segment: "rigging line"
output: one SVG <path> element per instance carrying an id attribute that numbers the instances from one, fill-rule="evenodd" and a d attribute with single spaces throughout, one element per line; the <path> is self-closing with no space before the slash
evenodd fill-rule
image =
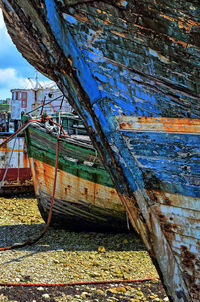
<path id="1" fill-rule="evenodd" d="M 16 132 L 12 134 L 6 139 L 1 143 L 0 144 L 0 148 L 15 137 L 17 135 L 23 132 L 30 124 L 34 122 L 36 125 L 38 121 L 39 122 L 40 122 L 42 121 L 37 119 L 34 119 L 30 120 L 16 131 Z"/>
<path id="2" fill-rule="evenodd" d="M 5 178 L 7 174 L 8 168 L 9 170 L 11 159 L 14 151 L 15 143 L 16 145 L 17 136 L 18 135 L 16 135 L 13 145 L 11 153 L 9 159 L 9 161 L 4 174 L 2 180 L 0 184 L 0 189 L 1 189 L 4 182 Z"/>
<path id="3" fill-rule="evenodd" d="M 56 154 L 55 171 L 53 187 L 51 203 L 47 222 L 45 227 L 41 234 L 39 236 L 32 240 L 28 240 L 24 242 L 18 243 L 12 244 L 14 245 L 4 247 L 0 247 L 0 251 L 2 251 L 14 249 L 23 247 L 28 245 L 32 245 L 39 241 L 45 234 L 47 231 L 51 222 L 53 207 L 55 199 L 56 184 L 58 168 L 59 150 L 59 137 L 60 139 L 59 133 L 57 137 Z"/>
<path id="4" fill-rule="evenodd" d="M 56 98 L 45 103 L 45 106 L 58 99 L 64 96 L 62 95 L 61 95 L 57 97 Z M 35 111 L 44 106 L 44 104 L 41 105 L 34 109 L 26 113 L 27 114 L 29 114 Z"/>

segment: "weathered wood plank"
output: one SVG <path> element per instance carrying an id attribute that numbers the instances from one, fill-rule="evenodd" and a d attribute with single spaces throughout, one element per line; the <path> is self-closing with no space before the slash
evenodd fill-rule
<path id="1" fill-rule="evenodd" d="M 153 161 L 149 166 L 150 173 L 144 172 L 145 167 L 140 167 L 134 152 L 138 152 L 137 156 L 141 158 L 139 147 L 134 150 L 138 137 L 145 138 L 144 133 L 133 132 L 131 137 L 117 130 L 117 115 L 126 115 L 139 117 L 186 118 L 196 119 L 200 117 L 199 98 L 200 91 L 199 66 L 200 41 L 199 36 L 199 20 L 200 2 L 195 0 L 187 1 L 148 0 L 136 1 L 83 1 L 33 0 L 27 1 L 1 0 L 10 34 L 20 50 L 29 61 L 45 74 L 56 80 L 63 93 L 69 94 L 71 102 L 82 117 L 94 143 L 113 179 L 134 226 L 140 233 L 147 247 L 154 258 L 164 280 L 170 298 L 176 301 L 199 301 L 199 292 L 193 276 L 198 273 L 199 258 L 189 250 L 187 245 L 180 246 L 182 252 L 179 261 L 171 244 L 174 239 L 164 229 L 157 214 L 153 210 L 152 204 L 157 204 L 153 193 L 154 189 L 170 193 L 172 197 L 177 193 L 185 198 L 191 196 L 193 201 L 200 197 L 200 193 L 195 172 L 190 176 L 185 175 L 181 178 L 175 174 L 175 182 L 170 181 L 169 171 L 160 171 L 158 166 L 153 171 Z M 173 159 L 172 163 L 178 161 L 177 165 L 186 160 L 190 166 L 198 159 L 199 151 L 197 135 L 192 134 L 193 138 L 189 139 L 187 134 L 178 134 L 172 133 L 162 136 L 148 133 L 146 137 L 155 139 L 155 147 L 159 137 L 168 146 L 174 140 L 175 144 L 162 153 L 157 145 L 156 151 L 167 159 L 162 170 L 170 157 L 181 152 L 181 146 L 185 145 L 179 157 Z M 146 141 L 147 153 L 154 152 Z M 193 243 L 194 251 L 198 243 L 196 236 Z M 168 158 L 166 154 L 170 148 L 171 150 Z M 194 231 L 199 234 L 198 225 Z M 190 267 L 194 273 L 191 278 L 191 273 Z M 189 146 L 191 146 L 191 159 Z M 133 147 L 128 147 L 129 142 Z M 184 153 L 188 149 L 188 155 Z"/>

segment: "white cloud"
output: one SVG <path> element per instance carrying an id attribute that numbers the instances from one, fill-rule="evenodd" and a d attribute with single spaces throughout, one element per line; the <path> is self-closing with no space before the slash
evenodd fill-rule
<path id="1" fill-rule="evenodd" d="M 14 88 L 18 88 L 26 86 L 28 81 L 27 79 L 22 77 L 18 77 L 17 72 L 14 68 L 7 68 L 5 69 L 0 69 L 0 86 L 4 86 Z"/>
<path id="2" fill-rule="evenodd" d="M 6 90 L 8 95 L 4 96 L 4 98 L 9 97 L 10 97 L 10 90 L 13 89 L 28 89 L 35 88 L 36 82 L 34 79 L 29 79 L 25 77 L 21 77 L 18 73 L 14 68 L 7 68 L 3 69 L 0 69 L 0 92 L 1 90 L 1 89 Z M 53 81 L 48 80 L 40 81 L 39 79 L 39 83 L 41 87 L 52 87 L 56 85 Z M 1 95 L 0 98 L 2 98 Z"/>
<path id="3" fill-rule="evenodd" d="M 0 8 L 0 99 L 2 99 L 11 96 L 10 90 L 16 88 L 28 89 L 33 87 L 30 80 L 28 80 L 28 77 L 34 77 L 35 72 L 33 67 L 26 61 L 18 51 L 12 41 L 8 33 L 4 22 L 2 12 Z M 53 85 L 51 83 L 53 83 L 39 73 L 39 81 L 43 87 L 49 85 Z"/>

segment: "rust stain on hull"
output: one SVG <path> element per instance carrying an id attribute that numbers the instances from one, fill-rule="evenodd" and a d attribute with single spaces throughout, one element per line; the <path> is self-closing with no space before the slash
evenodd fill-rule
<path id="1" fill-rule="evenodd" d="M 118 122 L 118 125 L 120 130 L 134 131 L 147 131 L 162 132 L 160 131 L 170 132 L 187 133 L 200 134 L 200 119 L 174 118 L 150 117 L 142 117 L 124 116 L 120 116 L 116 118 Z"/>
<path id="2" fill-rule="evenodd" d="M 173 1 L 169 3 L 165 1 L 137 1 L 102 1 L 97 4 L 95 1 L 55 1 L 23 1 L 1 0 L 11 36 L 24 56 L 43 73 L 56 80 L 63 92 L 70 95 L 70 101 L 83 118 L 91 137 L 112 177 L 134 227 L 141 235 L 165 283 L 169 297 L 174 301 L 192 301 L 199 302 L 199 297 L 195 287 L 200 281 L 198 257 L 192 257 L 199 254 L 199 192 L 197 186 L 199 178 L 194 166 L 198 164 L 196 150 L 199 151 L 196 138 L 199 133 L 199 123 L 192 124 L 199 116 L 199 92 L 198 73 L 199 59 L 199 30 L 198 13 L 199 5 L 197 1 L 190 2 Z M 121 119 L 120 132 L 116 129 L 118 115 L 125 116 L 141 117 L 140 121 Z M 191 148 L 182 155 L 175 153 L 174 149 L 180 147 L 187 150 L 190 140 Z M 155 154 L 152 150 L 152 144 L 160 158 L 160 166 L 156 166 Z M 188 166 L 185 170 L 177 164 L 177 158 Z M 92 33 L 100 28 L 102 32 L 90 40 Z M 172 168 L 176 163 L 182 172 L 181 176 Z M 88 199 L 88 193 L 84 186 L 82 194 Z M 70 195 L 73 188 L 65 187 L 65 191 Z M 135 138 L 140 142 L 139 152 L 136 145 Z M 196 282 L 193 274 L 194 262 L 196 271 Z M 95 203 L 99 190 L 95 189 Z M 9 10 L 8 2 L 14 10 Z M 145 180 L 149 173 L 149 183 Z M 162 141 L 167 142 L 159 148 Z M 188 172 L 193 169 L 194 175 Z M 182 199 L 184 208 L 180 206 Z M 191 207 L 187 208 L 191 199 Z M 66 20 L 62 15 L 66 13 Z M 81 13 L 84 9 L 86 15 Z M 153 133 L 151 138 L 150 128 Z"/>
<path id="3" fill-rule="evenodd" d="M 63 227 L 71 229 L 79 229 L 82 223 L 82 228 L 91 229 L 93 225 L 96 230 L 122 230 L 127 231 L 127 225 L 125 211 L 120 199 L 117 193 L 114 189 L 95 183 L 77 177 L 58 169 L 58 173 L 55 196 L 56 203 L 53 212 L 53 222 L 62 226 Z M 47 219 L 53 186 L 55 169 L 49 165 L 36 159 L 30 158 L 30 162 L 33 173 L 35 192 L 39 203 L 39 207 L 44 218 Z"/>

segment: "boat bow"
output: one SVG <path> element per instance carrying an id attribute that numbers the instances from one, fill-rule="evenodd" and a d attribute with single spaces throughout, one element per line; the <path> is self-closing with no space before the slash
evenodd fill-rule
<path id="1" fill-rule="evenodd" d="M 93 143 L 112 178 L 129 215 L 132 224 L 142 237 L 163 280 L 169 296 L 174 301 L 199 301 L 200 264 L 199 257 L 199 229 L 198 224 L 200 220 L 199 161 L 199 78 L 198 74 L 200 45 L 198 36 L 200 25 L 199 18 L 200 4 L 195 1 L 186 2 L 183 7 L 182 1 L 141 1 L 137 3 L 133 1 L 90 1 L 16 0 L 0 0 L 9 33 L 17 47 L 26 59 L 45 75 L 56 81 L 63 93 L 69 95 L 71 103 L 83 119 Z"/>

